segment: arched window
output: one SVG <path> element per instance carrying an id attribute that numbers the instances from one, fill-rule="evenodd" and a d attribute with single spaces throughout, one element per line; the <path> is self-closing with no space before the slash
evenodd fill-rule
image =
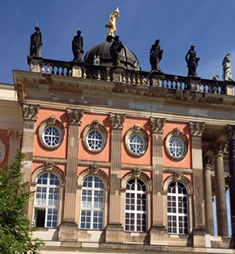
<path id="1" fill-rule="evenodd" d="M 167 203 L 167 211 L 168 229 L 168 233 L 173 234 L 188 234 L 188 203 L 187 192 L 186 188 L 182 183 L 178 182 L 173 182 L 168 185 Z"/>
<path id="2" fill-rule="evenodd" d="M 125 230 L 127 231 L 146 232 L 147 228 L 146 207 L 146 187 L 144 183 L 141 180 L 137 179 L 132 179 L 127 182 L 126 187 L 125 208 Z"/>
<path id="3" fill-rule="evenodd" d="M 99 230 L 103 229 L 103 222 L 104 200 L 104 185 L 101 179 L 95 176 L 89 176 L 84 179 L 82 186 L 81 212 L 80 228 L 83 229 L 95 229 Z"/>
<path id="4" fill-rule="evenodd" d="M 57 176 L 52 173 L 44 173 L 38 177 L 37 182 L 35 195 L 34 210 L 34 218 L 35 226 L 38 227 L 46 227 L 53 228 L 57 227 L 58 219 L 59 197 L 59 180 Z"/>

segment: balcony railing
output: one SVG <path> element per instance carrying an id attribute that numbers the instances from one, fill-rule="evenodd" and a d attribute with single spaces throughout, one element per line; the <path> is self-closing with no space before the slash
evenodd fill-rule
<path id="1" fill-rule="evenodd" d="M 231 81 L 223 81 L 208 79 L 204 79 L 197 77 L 189 77 L 165 74 L 160 72 L 155 72 L 151 71 L 149 72 L 143 71 L 127 70 L 120 68 L 115 68 L 97 65 L 93 65 L 82 63 L 59 61 L 47 59 L 28 56 L 28 62 L 30 66 L 31 71 L 54 75 L 78 77 L 85 79 L 94 79 L 100 81 L 112 81 L 134 86 L 151 86 L 184 91 L 188 90 L 191 91 L 195 91 L 204 93 L 223 94 L 234 95 L 235 82 Z"/>

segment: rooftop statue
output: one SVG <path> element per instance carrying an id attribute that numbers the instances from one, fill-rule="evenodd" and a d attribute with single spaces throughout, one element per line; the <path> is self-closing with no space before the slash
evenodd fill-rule
<path id="1" fill-rule="evenodd" d="M 224 57 L 222 64 L 223 68 L 223 73 L 224 81 L 233 81 L 232 78 L 233 72 L 232 74 L 231 64 L 231 60 L 230 56 L 232 55 L 228 54 Z"/>
<path id="2" fill-rule="evenodd" d="M 81 35 L 81 31 L 79 30 L 78 29 L 77 34 L 73 39 L 72 44 L 72 49 L 74 57 L 73 61 L 76 61 L 81 62 L 81 59 L 84 52 L 83 49 L 83 37 Z"/>
<path id="3" fill-rule="evenodd" d="M 40 31 L 40 28 L 37 26 L 35 26 L 35 32 L 31 35 L 30 40 L 30 55 L 33 56 L 41 57 L 42 43 L 43 45 L 42 40 L 42 35 Z"/>
<path id="4" fill-rule="evenodd" d="M 118 66 L 120 65 L 120 61 L 119 54 L 124 46 L 123 45 L 121 41 L 119 41 L 119 35 L 118 37 L 116 34 L 115 39 L 112 44 L 110 48 L 110 53 L 112 60 L 114 66 Z"/>
<path id="5" fill-rule="evenodd" d="M 159 44 L 159 40 L 157 40 L 156 39 L 155 44 L 152 45 L 150 52 L 150 62 L 152 70 L 157 71 L 159 71 L 159 66 L 161 58 L 162 60 L 163 49 L 162 51 Z"/>
<path id="6" fill-rule="evenodd" d="M 187 53 L 185 57 L 186 63 L 187 61 L 188 72 L 188 76 L 197 76 L 196 71 L 197 65 L 198 67 L 198 61 L 201 59 L 196 57 L 196 52 L 194 50 L 195 47 L 192 45 L 190 49 Z"/>
<path id="7" fill-rule="evenodd" d="M 105 25 L 105 27 L 110 29 L 108 34 L 106 35 L 109 36 L 114 36 L 114 32 L 116 31 L 116 21 L 119 17 L 119 9 L 117 8 L 114 12 L 110 14 L 109 19 L 110 19 L 110 23 Z"/>

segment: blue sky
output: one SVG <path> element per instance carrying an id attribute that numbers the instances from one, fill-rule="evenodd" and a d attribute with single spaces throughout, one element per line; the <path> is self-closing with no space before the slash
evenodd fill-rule
<path id="1" fill-rule="evenodd" d="M 159 67 L 165 74 L 187 75 L 185 56 L 191 44 L 195 45 L 195 50 L 200 58 L 199 65 L 197 70 L 198 76 L 209 79 L 218 74 L 222 80 L 222 60 L 227 53 L 231 53 L 232 65 L 235 70 L 235 0 L 229 0 L 144 0 L 121 0 L 117 1 L 105 0 L 88 0 L 84 1 L 76 0 L 63 0 L 38 1 L 26 0 L 22 1 L 0 0 L 1 13 L 0 32 L 1 36 L 0 59 L 1 68 L 0 75 L 0 83 L 13 83 L 12 69 L 30 70 L 27 64 L 27 57 L 29 53 L 30 37 L 37 22 L 41 29 L 43 39 L 42 58 L 69 61 L 73 58 L 71 47 L 71 42 L 76 33 L 77 29 L 81 29 L 84 40 L 84 48 L 85 52 L 94 45 L 99 44 L 105 40 L 108 29 L 103 26 L 109 22 L 109 16 L 118 6 L 120 10 L 120 17 L 117 23 L 117 33 L 122 41 L 137 57 L 143 71 L 150 71 L 149 56 L 150 49 L 156 38 L 160 39 L 160 45 L 164 51 L 162 60 Z"/>

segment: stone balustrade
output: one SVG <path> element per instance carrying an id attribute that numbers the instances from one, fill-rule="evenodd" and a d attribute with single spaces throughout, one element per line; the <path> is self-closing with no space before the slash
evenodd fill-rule
<path id="1" fill-rule="evenodd" d="M 202 93 L 222 94 L 233 95 L 234 97 L 234 92 L 235 82 L 231 81 L 223 81 L 208 79 L 203 79 L 199 77 L 193 77 L 181 76 L 165 74 L 161 72 L 156 72 L 152 71 L 148 72 L 144 71 L 127 70 L 117 67 L 110 67 L 95 65 L 86 64 L 82 62 L 81 63 L 73 62 L 74 61 L 69 62 L 46 59 L 40 57 L 36 57 L 28 56 L 28 63 L 32 72 L 36 72 L 55 75 L 67 76 L 71 76 L 78 77 L 86 79 L 91 79 L 108 81 L 112 81 L 129 85 L 142 86 L 149 86 L 158 87 L 177 90 L 201 92 Z M 74 68 L 79 69 L 79 72 L 73 72 Z"/>

